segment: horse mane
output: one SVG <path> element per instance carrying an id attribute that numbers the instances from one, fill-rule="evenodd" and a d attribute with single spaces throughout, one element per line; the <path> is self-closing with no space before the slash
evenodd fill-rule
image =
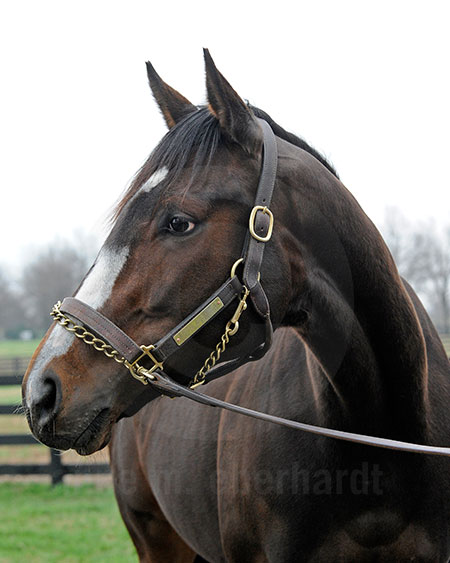
<path id="1" fill-rule="evenodd" d="M 166 167 L 169 172 L 167 178 L 168 182 L 172 181 L 177 178 L 189 163 L 192 165 L 191 183 L 209 164 L 216 153 L 220 144 L 230 142 L 222 133 L 217 119 L 206 106 L 188 115 L 175 126 L 164 136 L 146 161 L 133 178 L 129 187 L 114 211 L 112 219 L 114 222 L 122 210 L 130 199 L 134 196 L 145 181 L 159 168 Z M 338 178 L 337 172 L 324 156 L 317 151 L 302 139 L 282 128 L 266 113 L 262 110 L 249 104 L 249 107 L 257 117 L 264 119 L 268 122 L 276 136 L 304 150 L 309 153 L 326 167 L 332 174 Z"/>
<path id="2" fill-rule="evenodd" d="M 335 177 L 339 179 L 338 174 L 334 167 L 324 156 L 311 146 L 303 139 L 287 131 L 279 125 L 264 111 L 250 104 L 247 104 L 256 116 L 268 122 L 275 135 L 284 140 L 304 150 L 309 153 L 325 166 Z"/>

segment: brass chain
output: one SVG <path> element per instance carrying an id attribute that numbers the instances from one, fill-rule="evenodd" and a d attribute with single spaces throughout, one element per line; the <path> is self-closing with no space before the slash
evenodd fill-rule
<path id="1" fill-rule="evenodd" d="M 230 323 L 227 323 L 225 331 L 215 349 L 208 357 L 199 371 L 195 375 L 189 387 L 192 389 L 205 383 L 206 376 L 208 372 L 212 369 L 219 360 L 226 347 L 229 342 L 229 338 L 232 331 L 231 327 L 229 327 Z"/>
<path id="2" fill-rule="evenodd" d="M 206 375 L 215 365 L 219 361 L 221 356 L 224 352 L 230 340 L 230 336 L 233 336 L 239 330 L 239 319 L 242 313 L 247 307 L 246 301 L 250 291 L 244 286 L 244 293 L 232 318 L 227 324 L 224 332 L 215 348 L 208 357 L 201 368 L 195 375 L 189 386 L 192 389 L 205 383 Z"/>
<path id="3" fill-rule="evenodd" d="M 81 325 L 77 325 L 73 320 L 60 311 L 61 301 L 58 301 L 53 307 L 50 313 L 54 320 L 69 332 L 74 334 L 78 338 L 95 349 L 104 353 L 108 358 L 112 358 L 118 363 L 128 368 L 133 376 L 144 384 L 148 383 L 144 376 L 138 375 L 140 367 L 137 365 L 132 366 L 119 352 L 110 345 L 87 330 Z"/>

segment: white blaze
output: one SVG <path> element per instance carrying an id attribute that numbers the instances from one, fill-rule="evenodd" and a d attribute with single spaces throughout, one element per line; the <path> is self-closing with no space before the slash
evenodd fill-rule
<path id="1" fill-rule="evenodd" d="M 100 308 L 107 300 L 110 296 L 115 282 L 123 267 L 129 255 L 129 249 L 126 247 L 119 250 L 114 250 L 102 248 L 91 271 L 84 281 L 76 295 L 77 298 L 86 303 L 95 309 Z M 35 361 L 33 368 L 28 380 L 27 397 L 31 397 L 33 381 L 49 362 L 55 358 L 63 355 L 67 352 L 74 341 L 75 337 L 60 325 L 56 324 Z"/>
<path id="2" fill-rule="evenodd" d="M 107 300 L 110 296 L 115 282 L 128 257 L 129 251 L 128 246 L 117 251 L 102 248 L 98 256 L 94 266 L 77 293 L 75 297 L 96 309 L 100 308 Z"/>
<path id="3" fill-rule="evenodd" d="M 141 187 L 138 193 L 143 192 L 148 192 L 158 185 L 164 180 L 168 173 L 167 167 L 163 167 L 155 171 L 150 177 Z"/>
<path id="4" fill-rule="evenodd" d="M 119 250 L 107 249 L 103 246 L 92 269 L 75 296 L 95 309 L 99 309 L 109 298 L 115 283 L 128 258 L 129 250 L 126 246 Z M 28 380 L 27 397 L 32 397 L 33 380 L 39 375 L 48 363 L 55 358 L 64 355 L 69 349 L 75 339 L 73 335 L 56 323 L 36 360 Z M 141 187 L 132 199 L 141 193 L 150 191 L 161 183 L 166 177 L 168 173 L 167 167 L 163 167 L 154 172 L 150 177 Z"/>

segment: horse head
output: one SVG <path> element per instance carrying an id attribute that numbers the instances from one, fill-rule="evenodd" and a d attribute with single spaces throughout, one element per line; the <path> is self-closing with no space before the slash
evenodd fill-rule
<path id="1" fill-rule="evenodd" d="M 242 100 L 216 68 L 209 54 L 205 51 L 208 105 L 196 107 L 164 82 L 148 62 L 147 68 L 150 85 L 169 130 L 138 173 L 116 210 L 111 231 L 90 270 L 74 296 L 106 317 L 134 340 L 143 344 L 155 343 L 189 315 L 229 278 L 231 267 L 239 260 L 248 232 L 249 216 L 254 204 L 262 160 L 263 136 L 261 127 L 251 108 Z M 136 402 L 145 402 L 154 397 L 121 365 L 85 343 L 56 322 L 49 329 L 33 357 L 23 382 L 23 400 L 31 429 L 38 439 L 49 446 L 61 449 L 75 448 L 80 454 L 89 454 L 107 444 L 113 424 Z M 289 200 L 280 196 L 274 200 L 272 209 L 277 222 L 260 271 L 260 279 L 269 303 L 271 320 L 275 328 L 282 322 L 292 298 L 292 268 L 298 273 L 298 258 L 293 267 L 289 250 L 290 235 L 283 218 L 290 210 Z M 218 312 L 207 326 L 196 333 L 164 367 L 174 379 L 187 383 L 200 368 L 219 340 L 233 311 L 227 308 Z M 230 341 L 227 353 L 232 357 L 238 356 L 251 346 L 254 325 L 261 325 L 261 319 L 253 305 L 241 317 L 239 331 Z"/>

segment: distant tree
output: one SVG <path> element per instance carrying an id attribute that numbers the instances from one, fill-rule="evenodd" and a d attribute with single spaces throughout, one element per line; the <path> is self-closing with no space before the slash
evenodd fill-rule
<path id="1" fill-rule="evenodd" d="M 85 244 L 75 245 L 66 241 L 62 243 L 54 243 L 38 252 L 33 260 L 24 266 L 21 283 L 23 298 L 27 305 L 29 327 L 36 332 L 46 331 L 51 322 L 50 311 L 53 305 L 57 300 L 73 294 L 86 273 L 91 262 L 92 255 L 91 246 L 88 252 Z"/>
<path id="2" fill-rule="evenodd" d="M 429 233 L 426 243 L 428 262 L 428 270 L 429 274 L 427 282 L 429 289 L 429 293 L 437 323 L 442 332 L 447 334 L 450 333 L 450 227 L 448 227 L 445 232 L 443 237 L 439 237 L 433 232 Z"/>
<path id="3" fill-rule="evenodd" d="M 406 278 L 425 299 L 430 313 L 437 328 L 442 332 L 450 333 L 450 226 L 445 229 L 443 234 L 439 233 L 431 223 L 422 223 L 412 226 L 397 208 L 387 208 L 382 231 L 386 241 L 394 257 L 401 275 Z"/>
<path id="4" fill-rule="evenodd" d="M 402 213 L 397 207 L 386 207 L 385 214 L 385 218 L 381 230 L 387 244 L 393 256 L 399 271 L 404 275 L 408 267 L 410 250 L 410 246 L 409 242 L 411 234 L 411 226 Z"/>

